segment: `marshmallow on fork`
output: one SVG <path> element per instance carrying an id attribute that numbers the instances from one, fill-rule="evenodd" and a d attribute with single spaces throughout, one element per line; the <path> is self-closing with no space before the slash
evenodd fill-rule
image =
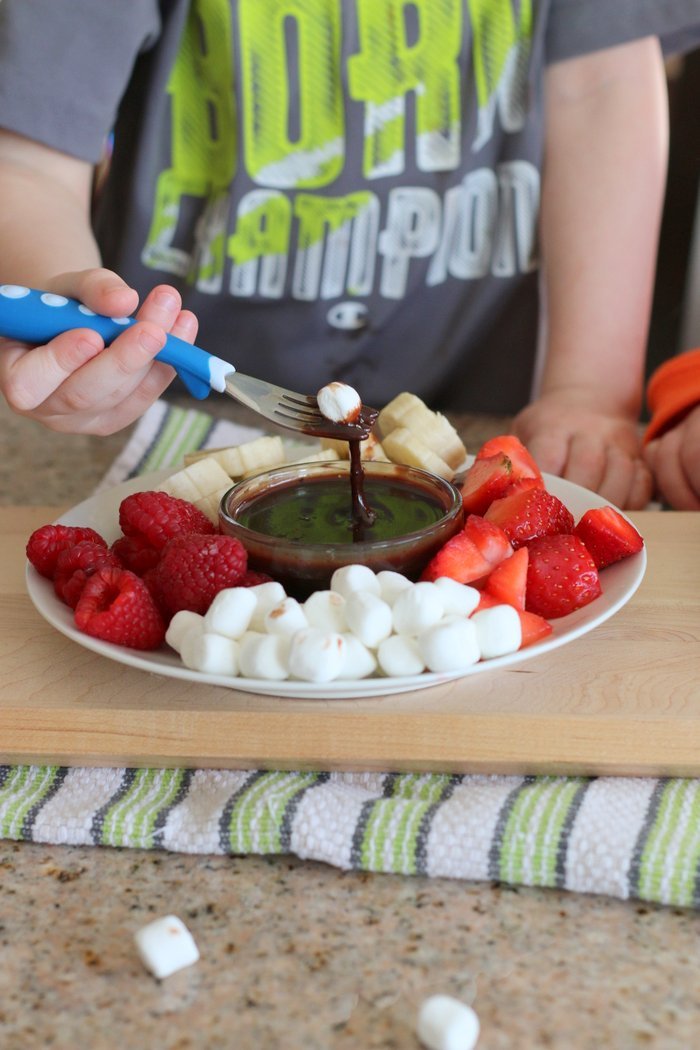
<path id="1" fill-rule="evenodd" d="M 353 423 L 359 418 L 362 408 L 362 401 L 356 390 L 347 384 L 337 381 L 333 381 L 319 390 L 317 394 L 317 400 L 319 409 L 326 418 L 336 423 Z"/>

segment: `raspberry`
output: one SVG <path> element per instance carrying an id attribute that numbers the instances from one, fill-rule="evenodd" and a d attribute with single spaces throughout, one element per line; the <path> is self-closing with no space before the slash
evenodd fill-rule
<path id="1" fill-rule="evenodd" d="M 26 547 L 27 558 L 38 572 L 49 579 L 53 578 L 57 559 L 61 551 L 82 541 L 91 541 L 107 548 L 107 543 L 96 531 L 88 527 L 75 527 L 63 525 L 53 525 L 49 524 L 41 527 L 32 533 Z"/>
<path id="2" fill-rule="evenodd" d="M 273 582 L 273 577 L 263 572 L 251 569 L 247 569 L 246 571 L 239 581 L 237 586 L 250 587 L 269 582 Z"/>
<path id="3" fill-rule="evenodd" d="M 141 650 L 157 649 L 163 642 L 165 634 L 165 623 L 146 586 L 138 576 L 126 569 L 114 567 L 101 567 L 85 583 L 74 613 L 76 626 L 87 634 L 105 641 Z"/>
<path id="4" fill-rule="evenodd" d="M 205 514 L 189 502 L 159 491 L 146 491 L 132 494 L 123 500 L 119 509 L 119 524 L 125 536 L 141 538 L 160 551 L 170 539 L 176 536 L 190 533 L 207 534 L 216 533 L 215 527 Z"/>
<path id="5" fill-rule="evenodd" d="M 247 551 L 236 538 L 220 535 L 205 535 L 191 534 L 174 537 L 164 548 L 159 563 L 148 575 L 148 583 L 166 617 L 171 617 L 177 612 L 184 609 L 204 614 L 219 591 L 239 584 L 247 569 Z"/>
<path id="6" fill-rule="evenodd" d="M 85 540 L 59 552 L 53 578 L 55 592 L 61 600 L 74 609 L 87 579 L 99 568 L 119 565 L 117 558 L 109 549 L 93 541 Z"/>
<path id="7" fill-rule="evenodd" d="M 122 536 L 113 543 L 111 549 L 122 566 L 142 577 L 150 569 L 156 565 L 160 557 L 160 551 L 154 547 L 144 538 L 140 536 Z"/>

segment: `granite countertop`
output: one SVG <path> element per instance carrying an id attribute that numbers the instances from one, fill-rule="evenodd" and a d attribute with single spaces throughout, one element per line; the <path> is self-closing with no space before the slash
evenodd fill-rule
<path id="1" fill-rule="evenodd" d="M 5 1050 L 51 1047 L 133 1048 L 265 1050 L 283 1045 L 306 1050 L 416 1048 L 415 1014 L 422 997 L 441 991 L 473 1004 L 483 1025 L 478 1050 L 657 1048 L 685 1050 L 698 1042 L 700 1003 L 697 990 L 698 915 L 683 910 L 547 890 L 342 871 L 293 858 L 198 856 L 116 849 L 34 845 L 0 841 L 0 1046 Z M 55 435 L 10 414 L 3 404 L 0 415 L 6 453 L 0 467 L 0 503 L 73 504 L 88 495 L 124 444 L 128 433 L 101 439 Z M 160 983 L 151 977 L 136 957 L 132 934 L 155 917 L 177 913 L 191 929 L 201 952 L 200 962 Z M 470 446 L 499 427 L 486 419 L 465 432 Z"/>

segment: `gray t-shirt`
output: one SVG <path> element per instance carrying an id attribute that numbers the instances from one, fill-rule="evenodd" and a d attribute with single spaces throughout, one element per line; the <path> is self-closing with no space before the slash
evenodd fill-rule
<path id="1" fill-rule="evenodd" d="M 368 403 L 381 405 L 401 390 L 410 389 L 438 408 L 514 413 L 529 399 L 538 324 L 537 226 L 543 140 L 543 77 L 546 64 L 653 34 L 677 51 L 700 41 L 700 0 L 325 0 L 1 0 L 0 5 L 0 125 L 92 162 L 98 161 L 113 130 L 113 157 L 94 219 L 105 262 L 143 293 L 160 281 L 177 285 L 200 320 L 199 344 L 247 372 L 302 390 L 313 390 L 334 377 L 352 384 Z"/>

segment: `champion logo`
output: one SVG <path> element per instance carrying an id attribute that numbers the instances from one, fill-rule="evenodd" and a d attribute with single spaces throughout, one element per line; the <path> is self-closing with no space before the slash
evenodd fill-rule
<path id="1" fill-rule="evenodd" d="M 357 330 L 366 326 L 369 320 L 367 306 L 359 302 L 347 301 L 333 305 L 327 314 L 328 324 L 337 329 L 348 331 Z"/>

